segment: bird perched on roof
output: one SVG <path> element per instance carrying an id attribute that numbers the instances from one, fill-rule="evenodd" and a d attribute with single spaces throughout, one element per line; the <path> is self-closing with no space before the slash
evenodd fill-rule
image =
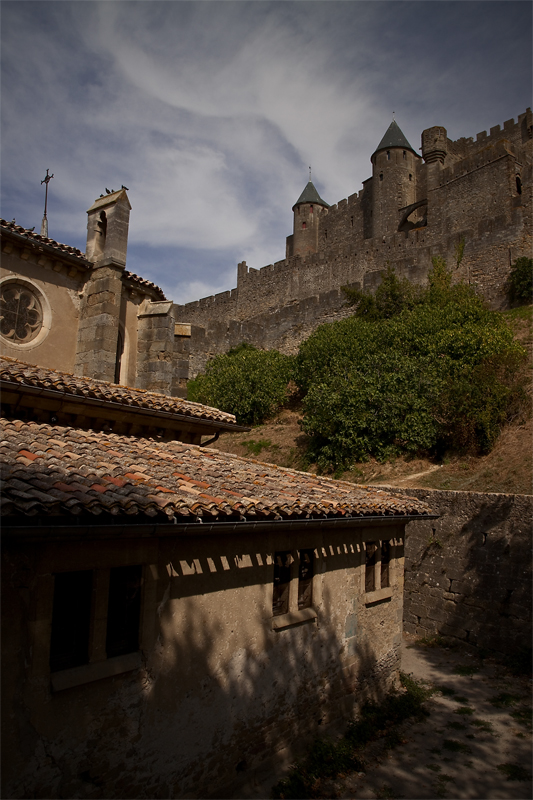
<path id="1" fill-rule="evenodd" d="M 105 188 L 106 195 L 107 193 L 108 195 L 112 193 L 109 189 Z"/>
<path id="2" fill-rule="evenodd" d="M 122 184 L 121 188 L 127 191 L 128 191 L 128 187 L 125 186 L 123 185 Z"/>

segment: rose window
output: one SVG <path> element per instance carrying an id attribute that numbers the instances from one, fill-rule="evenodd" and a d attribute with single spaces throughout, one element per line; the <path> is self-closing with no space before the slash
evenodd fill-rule
<path id="1" fill-rule="evenodd" d="M 39 299 L 32 289 L 25 285 L 17 283 L 5 283 L 0 290 L 0 332 L 3 337 L 17 343 L 28 343 L 35 339 L 41 330 L 43 322 L 43 313 L 41 303 Z"/>

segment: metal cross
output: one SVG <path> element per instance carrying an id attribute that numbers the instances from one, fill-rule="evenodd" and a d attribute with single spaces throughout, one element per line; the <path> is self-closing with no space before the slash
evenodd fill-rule
<path id="1" fill-rule="evenodd" d="M 41 228 L 41 235 L 48 237 L 48 232 L 47 209 L 47 203 L 48 185 L 51 179 L 54 178 L 54 174 L 49 175 L 49 169 L 47 169 L 45 178 L 41 182 L 41 186 L 44 182 L 46 184 L 45 193 L 45 202 L 44 213 Z"/>

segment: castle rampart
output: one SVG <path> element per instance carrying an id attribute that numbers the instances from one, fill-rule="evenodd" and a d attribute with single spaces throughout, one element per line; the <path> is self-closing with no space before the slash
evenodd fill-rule
<path id="1" fill-rule="evenodd" d="M 294 352 L 299 344 L 318 324 L 347 315 L 341 286 L 348 285 L 375 290 L 388 263 L 401 275 L 423 285 L 435 255 L 445 257 L 455 279 L 475 284 L 490 304 L 497 308 L 505 305 L 505 284 L 511 264 L 518 256 L 531 254 L 532 116 L 530 108 L 517 118 L 478 134 L 476 138 L 448 139 L 445 127 L 430 128 L 422 133 L 423 162 L 393 122 L 373 157 L 373 176 L 365 181 L 362 189 L 328 207 L 310 182 L 294 209 L 295 230 L 287 242 L 287 254 L 301 240 L 305 251 L 257 269 L 238 264 L 237 288 L 175 308 L 175 318 L 192 325 L 190 377 L 202 369 L 208 358 L 246 340 L 260 347 Z M 305 250 L 311 240 L 303 235 L 295 240 L 296 228 L 313 213 L 314 252 Z M 321 202 L 319 215 L 313 207 L 311 190 Z M 465 242 L 460 263 L 457 258 L 460 243 Z M 383 202 L 380 215 L 375 210 Z M 385 194 L 378 192 L 388 184 Z"/>

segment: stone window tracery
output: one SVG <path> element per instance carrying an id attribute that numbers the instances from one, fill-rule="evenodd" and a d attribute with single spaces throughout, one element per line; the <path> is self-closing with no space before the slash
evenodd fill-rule
<path id="1" fill-rule="evenodd" d="M 0 289 L 0 332 L 3 338 L 19 344 L 25 344 L 33 341 L 39 334 L 43 326 L 43 309 L 41 301 L 36 291 L 26 284 L 14 281 L 4 283 Z"/>

